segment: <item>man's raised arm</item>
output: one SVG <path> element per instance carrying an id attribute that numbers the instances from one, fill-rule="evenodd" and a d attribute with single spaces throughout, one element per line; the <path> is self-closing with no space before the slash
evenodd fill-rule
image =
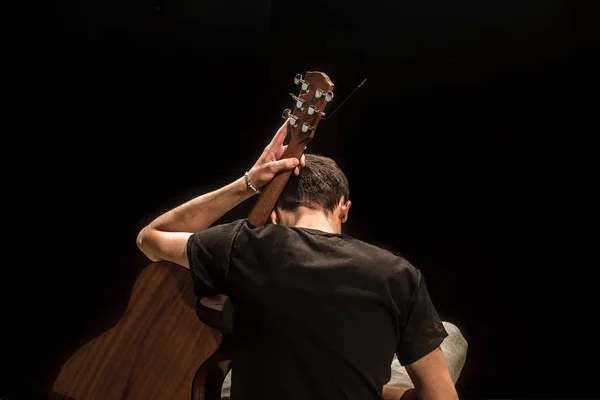
<path id="1" fill-rule="evenodd" d="M 187 242 L 191 234 L 204 230 L 209 227 L 230 210 L 255 194 L 271 180 L 278 172 L 293 170 L 295 174 L 299 175 L 299 168 L 305 164 L 304 155 L 300 160 L 293 158 L 281 159 L 286 147 L 283 143 L 287 133 L 289 120 L 286 120 L 276 133 L 254 165 L 245 176 L 217 190 L 195 198 L 159 216 L 141 230 L 137 236 L 136 243 L 140 250 L 152 261 L 170 261 L 185 267 L 189 268 L 186 251 Z"/>

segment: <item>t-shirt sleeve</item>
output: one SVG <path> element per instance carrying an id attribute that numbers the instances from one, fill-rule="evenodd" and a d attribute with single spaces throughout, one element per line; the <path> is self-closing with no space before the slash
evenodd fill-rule
<path id="1" fill-rule="evenodd" d="M 400 322 L 400 340 L 396 352 L 400 363 L 404 366 L 413 363 L 437 348 L 448 335 L 436 310 L 430 298 L 424 278 L 421 273 L 417 270 L 417 280 L 415 289 L 409 301 L 409 303 Z"/>
<path id="2" fill-rule="evenodd" d="M 194 292 L 198 297 L 213 296 L 220 294 L 227 295 L 226 280 L 228 269 L 231 249 L 236 236 L 243 223 L 243 219 L 232 222 L 213 226 L 202 231 L 192 234 L 188 240 L 186 250 L 191 273 L 194 283 Z"/>

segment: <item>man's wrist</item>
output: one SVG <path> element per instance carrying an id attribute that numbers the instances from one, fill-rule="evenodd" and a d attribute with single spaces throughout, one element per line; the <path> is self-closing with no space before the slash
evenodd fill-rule
<path id="1" fill-rule="evenodd" d="M 258 190 L 252 183 L 249 176 L 249 172 L 247 171 L 246 170 L 244 177 L 246 186 L 251 190 L 256 193 L 258 193 Z"/>
<path id="2" fill-rule="evenodd" d="M 239 178 L 235 181 L 235 182 L 237 189 L 240 192 L 244 199 L 245 199 L 249 198 L 259 193 L 254 191 L 247 185 L 246 180 L 244 176 L 243 176 Z"/>

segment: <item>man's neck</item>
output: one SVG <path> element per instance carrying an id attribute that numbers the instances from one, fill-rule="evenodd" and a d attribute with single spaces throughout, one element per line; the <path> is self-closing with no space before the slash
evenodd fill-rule
<path id="1" fill-rule="evenodd" d="M 314 229 L 330 233 L 338 233 L 328 217 L 323 210 L 317 210 L 309 209 L 305 207 L 301 207 L 301 209 L 294 213 L 287 213 L 282 224 L 294 227 Z"/>
<path id="2" fill-rule="evenodd" d="M 336 233 L 325 219 L 325 221 L 314 220 L 310 218 L 304 218 L 299 220 L 292 226 L 300 228 L 306 228 L 318 230 L 325 232 L 332 233 Z"/>

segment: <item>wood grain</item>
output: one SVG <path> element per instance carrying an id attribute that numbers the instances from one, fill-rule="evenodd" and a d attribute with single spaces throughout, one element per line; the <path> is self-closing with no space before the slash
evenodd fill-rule
<path id="1" fill-rule="evenodd" d="M 220 332 L 204 324 L 197 316 L 195 306 L 196 297 L 193 291 L 192 280 L 189 270 L 172 263 L 161 262 L 151 264 L 142 271 L 135 283 L 125 314 L 115 326 L 82 346 L 63 366 L 54 383 L 51 399 L 92 400 L 165 400 L 191 400 L 194 377 L 199 368 L 219 347 L 222 336 Z"/>

